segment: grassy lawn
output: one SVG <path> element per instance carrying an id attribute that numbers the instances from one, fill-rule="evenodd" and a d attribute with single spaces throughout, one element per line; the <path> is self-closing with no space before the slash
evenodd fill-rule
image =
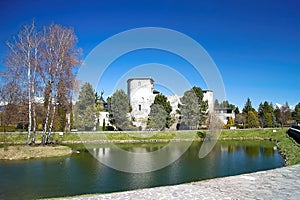
<path id="1" fill-rule="evenodd" d="M 206 131 L 188 131 L 184 132 L 107 132 L 97 133 L 93 132 L 89 133 L 69 133 L 62 136 L 56 133 L 52 133 L 52 141 L 60 144 L 69 143 L 82 143 L 82 141 L 88 142 L 99 141 L 112 141 L 110 142 L 127 141 L 129 142 L 134 141 L 142 141 L 161 142 L 170 140 L 174 139 L 181 140 L 192 140 L 190 139 L 198 140 L 202 140 L 208 132 Z M 289 165 L 300 164 L 300 145 L 298 144 L 286 134 L 287 128 L 283 129 L 274 129 L 277 132 L 273 132 L 273 129 L 257 129 L 237 130 L 222 130 L 218 140 L 270 140 L 274 142 L 277 146 L 282 154 L 286 159 L 286 164 Z M 27 136 L 25 132 L 21 134 L 0 134 L 0 146 L 3 146 L 5 144 L 25 144 L 26 138 Z M 36 139 L 38 143 L 41 139 L 41 133 L 38 133 Z"/>
<path id="2" fill-rule="evenodd" d="M 7 160 L 17 160 L 22 159 L 41 158 L 52 157 L 63 156 L 68 155 L 72 153 L 72 149 L 70 147 L 64 146 L 36 146 L 32 147 L 32 146 L 19 145 L 16 145 L 12 146 L 5 146 L 2 148 L 0 148 L 0 159 Z"/>

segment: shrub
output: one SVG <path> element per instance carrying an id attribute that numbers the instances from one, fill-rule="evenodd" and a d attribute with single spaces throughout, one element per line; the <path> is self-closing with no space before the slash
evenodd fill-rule
<path id="1" fill-rule="evenodd" d="M 198 131 L 197 134 L 199 138 L 204 139 L 206 137 L 206 133 L 204 132 Z"/>
<path id="2" fill-rule="evenodd" d="M 16 128 L 15 126 L 11 125 L 2 125 L 4 126 L 0 126 L 0 132 L 15 132 Z"/>

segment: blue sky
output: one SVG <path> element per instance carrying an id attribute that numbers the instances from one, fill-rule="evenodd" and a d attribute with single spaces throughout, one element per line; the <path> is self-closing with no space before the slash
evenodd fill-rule
<path id="1" fill-rule="evenodd" d="M 255 108 L 261 102 L 266 100 L 275 103 L 284 103 L 288 101 L 292 106 L 300 102 L 300 83 L 298 79 L 300 72 L 300 3 L 296 1 L 263 0 L 259 1 L 231 1 L 227 0 L 219 1 L 178 1 L 174 0 L 166 1 L 144 0 L 118 1 L 61 1 L 55 0 L 49 1 L 43 0 L 11 1 L 0 1 L 0 59 L 3 60 L 7 49 L 5 45 L 5 40 L 10 40 L 12 35 L 16 34 L 23 24 L 28 23 L 34 18 L 39 26 L 48 25 L 54 22 L 69 27 L 73 27 L 78 38 L 78 47 L 83 49 L 83 59 L 102 41 L 120 32 L 139 27 L 161 27 L 176 30 L 192 38 L 204 47 L 216 64 L 223 79 L 228 100 L 242 108 L 249 96 Z M 194 76 L 186 61 L 179 61 L 176 55 L 171 55 L 165 52 L 147 50 L 143 52 L 134 52 L 117 60 L 107 73 L 111 76 L 109 81 L 99 87 L 105 89 L 108 96 L 117 81 L 124 72 L 138 65 L 149 63 L 160 63 L 173 66 L 184 75 L 192 84 L 207 89 L 201 78 Z M 117 64 L 124 67 L 120 70 Z M 3 70 L 4 65 L 0 65 Z"/>

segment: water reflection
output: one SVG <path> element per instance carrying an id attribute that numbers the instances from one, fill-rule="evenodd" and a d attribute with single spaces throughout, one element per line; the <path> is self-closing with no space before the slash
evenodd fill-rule
<path id="1" fill-rule="evenodd" d="M 0 199 L 33 199 L 45 197 L 49 197 L 75 195 L 89 193 L 100 193 L 111 192 L 166 185 L 170 185 L 212 178 L 232 175 L 279 167 L 284 164 L 284 160 L 274 148 L 273 144 L 269 142 L 243 142 L 226 141 L 222 142 L 218 142 L 213 149 L 206 157 L 199 159 L 199 151 L 202 144 L 194 141 L 184 154 L 177 160 L 170 165 L 166 167 L 156 171 L 145 173 L 126 173 L 112 169 L 102 164 L 95 158 L 100 157 L 114 162 L 118 162 L 129 167 L 142 168 L 155 162 L 150 156 L 143 159 L 139 157 L 120 157 L 115 149 L 103 144 L 94 144 L 89 146 L 89 152 L 79 148 L 80 153 L 67 157 L 49 159 L 18 161 L 11 162 L 3 161 L 0 162 L 0 172 L 1 176 L 0 187 Z M 153 152 L 159 149 L 164 149 L 168 156 L 161 159 L 168 160 L 175 155 L 177 156 L 185 145 L 178 142 L 175 146 L 164 148 L 166 144 L 120 144 L 119 147 L 130 152 L 134 155 L 135 152 L 144 153 Z M 78 149 L 75 145 L 73 148 Z"/>
<path id="2" fill-rule="evenodd" d="M 222 152 L 231 153 L 236 153 L 240 151 L 241 151 L 248 155 L 246 156 L 252 157 L 256 157 L 261 155 L 266 156 L 273 156 L 275 153 L 275 149 L 273 144 L 265 145 L 252 145 L 248 143 L 235 145 L 231 144 L 221 144 L 221 150 Z"/>

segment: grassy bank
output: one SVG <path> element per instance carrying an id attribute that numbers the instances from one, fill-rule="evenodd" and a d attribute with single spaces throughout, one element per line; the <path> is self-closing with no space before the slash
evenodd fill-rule
<path id="1" fill-rule="evenodd" d="M 52 140 L 59 144 L 81 143 L 84 142 L 167 142 L 170 140 L 202 140 L 208 132 L 206 131 L 189 131 L 185 132 L 119 132 L 85 133 L 69 133 L 62 136 L 56 133 L 52 134 Z M 270 140 L 274 142 L 277 146 L 282 154 L 286 159 L 286 164 L 289 165 L 300 164 L 300 159 L 299 155 L 300 149 L 300 145 L 298 144 L 286 134 L 287 129 L 274 129 L 277 131 L 273 133 L 273 129 L 248 129 L 246 130 L 223 130 L 219 136 L 219 140 Z M 5 144 L 24 144 L 26 140 L 26 134 L 0 134 L 0 143 Z M 37 134 L 37 143 L 41 138 L 41 134 Z"/>
<path id="2" fill-rule="evenodd" d="M 278 147 L 281 154 L 285 157 L 286 161 L 286 165 L 291 165 L 300 164 L 300 145 L 287 135 L 286 132 L 289 129 L 274 129 L 277 131 L 273 133 L 273 129 L 252 129 L 250 130 L 228 130 L 222 131 L 222 132 L 219 139 L 227 140 L 251 140 L 255 139 L 262 140 L 270 140 L 274 142 L 277 146 Z"/>
<path id="3" fill-rule="evenodd" d="M 72 153 L 72 149 L 70 147 L 64 146 L 34 146 L 34 147 L 22 145 L 16 145 L 12 146 L 5 146 L 1 148 L 0 149 L 0 160 L 16 160 L 25 159 L 40 158 L 44 158 L 62 156 L 68 155 Z"/>

